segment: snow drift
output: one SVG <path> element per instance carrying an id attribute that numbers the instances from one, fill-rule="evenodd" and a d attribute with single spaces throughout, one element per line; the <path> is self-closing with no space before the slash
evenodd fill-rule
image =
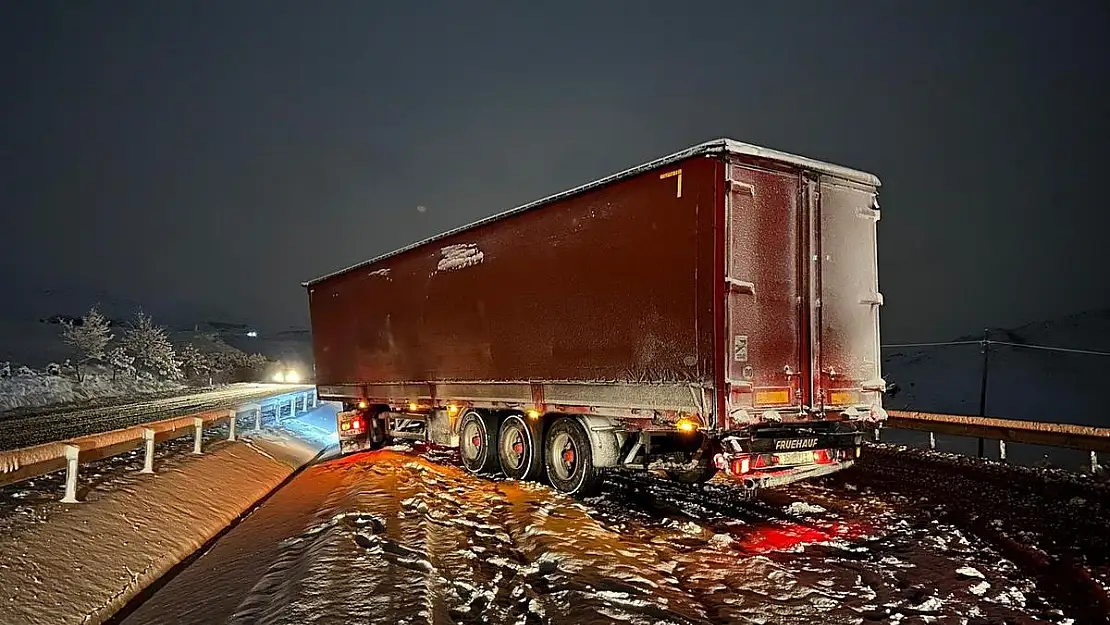
<path id="1" fill-rule="evenodd" d="M 317 453 L 319 448 L 284 434 L 271 433 L 246 442 L 221 444 L 216 450 L 151 476 L 134 476 L 132 486 L 107 493 L 93 502 L 69 506 L 54 502 L 48 521 L 15 525 L 0 541 L 0 622 L 33 625 L 79 623 L 85 625 L 103 622 L 145 587 L 216 535 Z"/>

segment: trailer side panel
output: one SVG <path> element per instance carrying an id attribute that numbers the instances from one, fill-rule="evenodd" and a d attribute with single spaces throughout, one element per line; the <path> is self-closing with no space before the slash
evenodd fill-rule
<path id="1" fill-rule="evenodd" d="M 320 385 L 426 383 L 593 382 L 713 384 L 714 213 L 723 172 L 722 159 L 699 156 L 466 230 L 309 286 L 317 380 Z"/>

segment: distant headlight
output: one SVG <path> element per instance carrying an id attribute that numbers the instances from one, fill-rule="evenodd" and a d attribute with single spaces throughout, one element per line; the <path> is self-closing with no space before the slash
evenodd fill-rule
<path id="1" fill-rule="evenodd" d="M 286 376 L 284 372 L 280 372 L 275 373 L 273 377 L 273 381 L 279 383 L 285 382 Z"/>
<path id="2" fill-rule="evenodd" d="M 301 380 L 299 374 L 295 371 L 288 371 L 285 375 L 285 382 L 290 383 L 297 383 Z"/>

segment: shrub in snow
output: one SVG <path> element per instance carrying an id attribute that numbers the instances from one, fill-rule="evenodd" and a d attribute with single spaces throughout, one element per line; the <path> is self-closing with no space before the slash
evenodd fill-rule
<path id="1" fill-rule="evenodd" d="M 116 347 L 107 353 L 107 362 L 112 371 L 112 379 L 116 380 L 120 374 L 131 377 L 135 377 L 134 357 L 130 355 L 124 347 Z"/>
<path id="2" fill-rule="evenodd" d="M 51 362 L 46 367 L 46 371 L 47 375 L 56 376 L 62 376 L 62 367 L 60 364 Z"/>
<path id="3" fill-rule="evenodd" d="M 11 363 L 6 361 L 4 362 L 0 362 L 0 378 L 9 378 L 12 376 Z"/>
<path id="4" fill-rule="evenodd" d="M 201 378 L 209 373 L 211 369 L 210 359 L 208 355 L 200 351 L 192 343 L 187 343 L 182 345 L 179 351 L 179 357 L 182 365 L 182 369 L 186 376 L 197 378 Z"/>
<path id="5" fill-rule="evenodd" d="M 19 366 L 16 372 L 16 376 L 27 377 L 35 377 L 36 375 L 35 371 L 24 365 L 25 366 Z"/>
<path id="6" fill-rule="evenodd" d="M 170 380 L 182 379 L 181 363 L 178 359 L 172 344 L 163 328 L 155 325 L 150 316 L 139 311 L 132 325 L 127 330 L 123 339 L 123 345 L 128 355 L 132 357 L 135 368 L 140 371 Z"/>
<path id="7" fill-rule="evenodd" d="M 269 365 L 269 360 L 261 354 L 249 354 L 233 348 L 228 347 L 225 351 L 210 354 L 212 371 L 225 381 L 233 382 L 256 381 L 261 378 L 265 369 Z"/>
<path id="8" fill-rule="evenodd" d="M 92 361 L 99 361 L 105 359 L 107 347 L 113 336 L 110 330 L 110 321 L 94 306 L 82 318 L 79 325 L 72 321 L 64 321 L 62 335 L 64 341 L 78 353 L 79 360 L 75 368 L 78 380 L 82 379 L 80 365 Z"/>

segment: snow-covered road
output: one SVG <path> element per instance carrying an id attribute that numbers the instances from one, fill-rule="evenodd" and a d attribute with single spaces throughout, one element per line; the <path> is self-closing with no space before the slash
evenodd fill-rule
<path id="1" fill-rule="evenodd" d="M 0 415 L 0 451 L 24 447 L 128 427 L 148 422 L 215 409 L 232 407 L 244 402 L 293 389 L 288 386 L 272 384 L 237 384 L 216 390 L 85 408 L 68 407 L 54 410 L 20 411 L 9 415 Z"/>
<path id="2" fill-rule="evenodd" d="M 601 496 L 580 503 L 535 484 L 477 479 L 459 469 L 451 452 L 397 448 L 333 459 L 308 468 L 194 562 L 132 608 L 122 623 L 238 624 L 441 623 L 845 623 L 880 622 L 993 623 L 1069 622 L 1075 607 L 1059 603 L 1037 583 L 1036 575 L 1008 560 L 996 543 L 950 520 L 911 477 L 904 494 L 873 489 L 877 468 L 855 469 L 833 480 L 791 488 L 750 503 L 740 499 L 731 485 L 718 482 L 693 490 L 648 475 L 614 479 Z"/>

